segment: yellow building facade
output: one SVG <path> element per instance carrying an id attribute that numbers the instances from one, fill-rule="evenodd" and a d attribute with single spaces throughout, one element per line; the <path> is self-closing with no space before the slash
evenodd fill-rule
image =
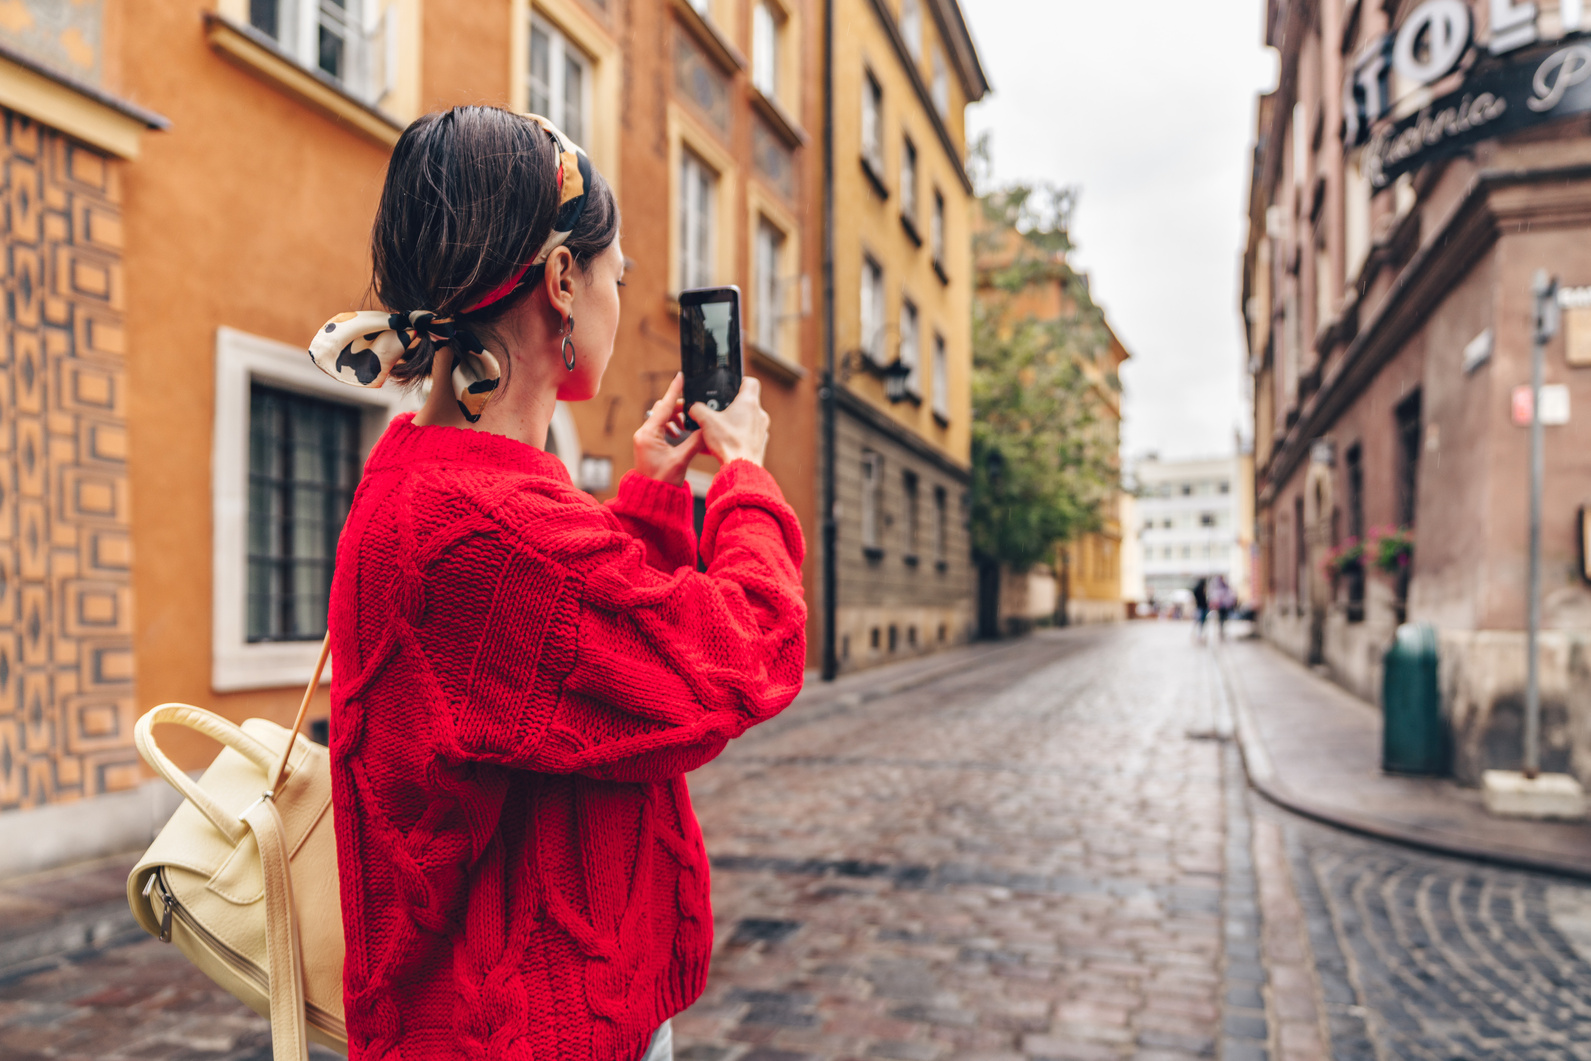
<path id="1" fill-rule="evenodd" d="M 971 438 L 972 185 L 965 168 L 965 107 L 988 92 L 988 84 L 956 0 L 836 0 L 831 78 L 833 127 L 833 305 L 836 364 L 835 483 L 837 533 L 831 562 L 835 569 L 833 664 L 840 671 L 964 642 L 972 633 L 974 607 L 968 540 Z"/>

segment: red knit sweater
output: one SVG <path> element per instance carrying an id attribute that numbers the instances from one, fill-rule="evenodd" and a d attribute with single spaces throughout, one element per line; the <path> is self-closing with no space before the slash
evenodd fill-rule
<path id="1" fill-rule="evenodd" d="M 716 757 L 730 739 L 786 707 L 803 684 L 805 617 L 799 571 L 805 547 L 798 522 L 768 473 L 743 460 L 724 467 L 709 492 L 699 574 L 690 492 L 630 473 L 606 508 L 575 489 L 559 459 L 501 436 L 443 427 L 416 427 L 400 416 L 371 454 L 340 542 L 331 599 L 333 792 L 346 951 L 345 996 L 351 1059 L 633 1061 L 661 1023 L 696 1000 L 704 986 L 712 940 L 707 859 L 683 775 Z"/>

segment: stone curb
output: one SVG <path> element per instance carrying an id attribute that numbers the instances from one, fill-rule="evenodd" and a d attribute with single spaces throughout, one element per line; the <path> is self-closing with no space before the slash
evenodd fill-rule
<path id="1" fill-rule="evenodd" d="M 1591 860 L 1568 857 L 1555 858 L 1476 842 L 1464 834 L 1438 829 L 1426 829 L 1346 811 L 1298 793 L 1276 776 L 1275 767 L 1260 735 L 1245 692 L 1224 652 L 1215 650 L 1220 675 L 1235 717 L 1236 733 L 1246 772 L 1253 787 L 1271 802 L 1310 819 L 1357 833 L 1428 851 L 1500 866 L 1591 880 Z"/>

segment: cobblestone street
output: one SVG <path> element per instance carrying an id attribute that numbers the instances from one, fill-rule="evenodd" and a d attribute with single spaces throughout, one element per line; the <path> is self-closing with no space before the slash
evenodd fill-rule
<path id="1" fill-rule="evenodd" d="M 1368 1059 L 1591 1058 L 1591 888 L 1571 881 L 1442 858 L 1316 824 L 1274 807 L 1246 788 L 1213 654 L 1190 645 L 1180 623 L 1042 633 L 1012 644 L 968 650 L 936 668 L 817 689 L 691 779 L 714 865 L 718 947 L 707 995 L 674 1023 L 679 1061 L 835 1061 L 866 1058 L 937 1059 Z M 110 944 L 0 979 L 0 1059 L 268 1059 L 266 1025 L 193 973 L 171 947 L 111 934 Z"/>

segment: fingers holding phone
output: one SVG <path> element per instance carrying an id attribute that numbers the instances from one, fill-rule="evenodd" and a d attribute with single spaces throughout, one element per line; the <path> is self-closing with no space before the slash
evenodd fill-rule
<path id="1" fill-rule="evenodd" d="M 705 448 L 725 464 L 738 459 L 744 459 L 761 466 L 764 460 L 771 420 L 760 401 L 760 382 L 754 378 L 745 378 L 734 400 L 721 410 L 714 410 L 699 401 L 687 410 L 690 416 L 700 427 L 699 434 L 704 441 Z"/>
<path id="2" fill-rule="evenodd" d="M 682 483 L 691 459 L 703 450 L 703 436 L 701 432 L 689 433 L 683 425 L 684 412 L 682 396 L 684 388 L 683 374 L 678 374 L 674 379 L 664 396 L 652 406 L 633 439 L 636 470 L 651 478 L 676 485 Z"/>

